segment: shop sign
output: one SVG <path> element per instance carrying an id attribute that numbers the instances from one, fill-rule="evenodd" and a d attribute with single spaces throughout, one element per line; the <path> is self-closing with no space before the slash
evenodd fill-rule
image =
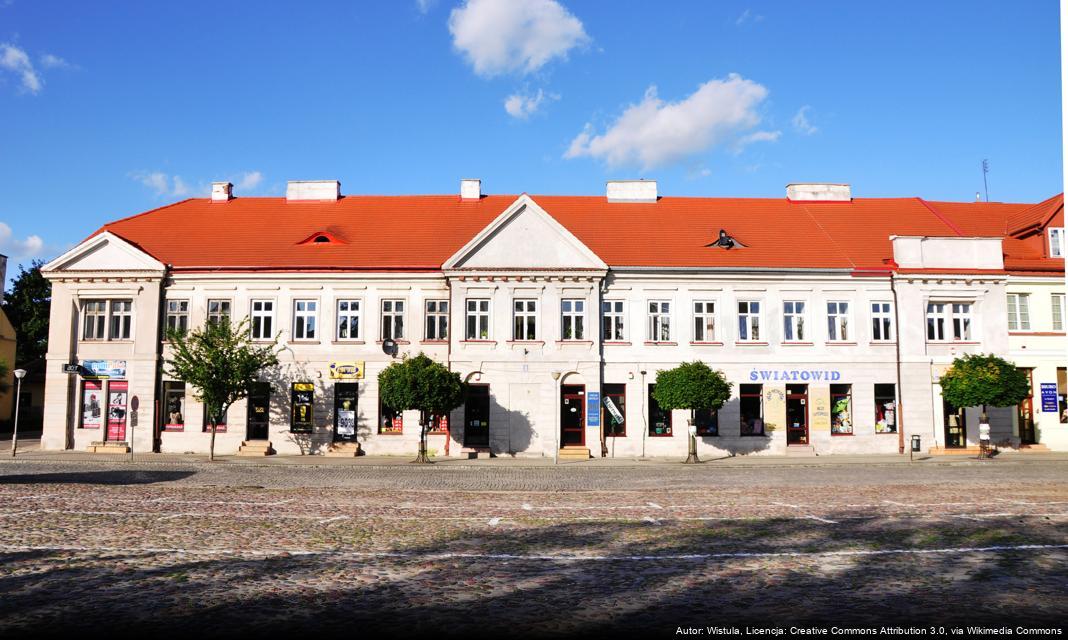
<path id="1" fill-rule="evenodd" d="M 586 393 L 587 403 L 586 427 L 600 427 L 600 392 L 591 391 Z"/>
<path id="2" fill-rule="evenodd" d="M 1041 408 L 1042 412 L 1051 413 L 1058 413 L 1058 404 L 1057 385 L 1054 383 L 1040 383 L 1041 393 Z"/>
<path id="3" fill-rule="evenodd" d="M 609 413 L 617 425 L 623 424 L 624 418 L 621 412 L 609 395 L 604 397 L 604 404 Z"/>
<path id="4" fill-rule="evenodd" d="M 811 403 L 809 407 L 812 431 L 820 433 L 831 432 L 830 392 L 828 388 L 821 388 L 817 389 L 813 389 L 809 395 Z"/>
<path id="5" fill-rule="evenodd" d="M 356 362 L 331 362 L 329 366 L 329 375 L 330 379 L 339 380 L 355 380 L 364 379 L 365 361 L 358 361 Z"/>
<path id="6" fill-rule="evenodd" d="M 313 400 L 314 394 L 314 383 L 292 383 L 292 413 L 291 432 L 300 433 L 307 433 L 312 431 Z"/>
<path id="7" fill-rule="evenodd" d="M 749 381 L 754 382 L 760 381 L 765 382 L 777 381 L 782 382 L 833 382 L 841 379 L 841 372 L 837 370 L 815 369 L 800 370 L 796 369 L 768 370 L 754 370 L 749 373 Z"/>
<path id="8" fill-rule="evenodd" d="M 86 360 L 82 362 L 82 366 L 85 370 L 84 377 L 91 379 L 101 379 L 105 378 L 114 379 L 126 379 L 127 362 L 124 360 Z"/>

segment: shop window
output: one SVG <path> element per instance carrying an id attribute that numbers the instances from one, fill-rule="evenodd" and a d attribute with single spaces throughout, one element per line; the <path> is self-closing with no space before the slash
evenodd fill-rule
<path id="1" fill-rule="evenodd" d="M 227 416 L 226 412 L 222 412 L 217 415 L 216 433 L 226 433 L 227 429 Z M 206 433 L 211 433 L 211 424 L 208 409 L 205 405 L 204 410 L 202 431 Z"/>
<path id="2" fill-rule="evenodd" d="M 513 321 L 514 323 L 513 340 L 520 341 L 528 341 L 537 340 L 537 300 L 529 299 L 518 299 L 513 301 L 514 315 Z"/>
<path id="3" fill-rule="evenodd" d="M 875 406 L 875 433 L 897 433 L 896 386 L 892 384 L 874 384 Z"/>
<path id="4" fill-rule="evenodd" d="M 189 300 L 167 300 L 166 325 L 168 332 L 175 332 L 183 335 L 188 331 L 189 323 Z"/>
<path id="5" fill-rule="evenodd" d="M 426 330 L 425 339 L 429 341 L 438 340 L 448 340 L 448 326 L 449 304 L 448 300 L 429 300 L 425 302 L 425 310 Z"/>
<path id="6" fill-rule="evenodd" d="M 163 397 L 165 406 L 163 431 L 183 431 L 185 422 L 185 382 L 167 381 L 164 385 Z"/>
<path id="7" fill-rule="evenodd" d="M 1008 328 L 1011 331 L 1030 331 L 1028 294 L 1007 294 Z"/>
<path id="8" fill-rule="evenodd" d="M 401 434 L 403 431 L 403 418 L 402 413 L 391 408 L 385 405 L 380 402 L 379 434 Z"/>
<path id="9" fill-rule="evenodd" d="M 213 299 L 208 301 L 207 314 L 207 322 L 210 324 L 216 324 L 229 323 L 231 316 L 231 300 Z"/>
<path id="10" fill-rule="evenodd" d="M 853 427 L 851 384 L 847 384 L 830 385 L 831 421 L 831 435 L 853 435 Z"/>
<path id="11" fill-rule="evenodd" d="M 584 340 L 585 336 L 584 332 L 585 300 L 579 299 L 566 299 L 561 301 L 561 340 Z"/>
<path id="12" fill-rule="evenodd" d="M 428 423 L 428 429 L 427 433 L 433 435 L 443 435 L 448 433 L 449 429 L 449 419 L 448 415 L 444 415 L 440 416 L 436 415 L 430 415 Z"/>
<path id="13" fill-rule="evenodd" d="M 672 435 L 672 423 L 671 412 L 660 408 L 653 395 L 656 384 L 648 384 L 648 391 L 649 423 L 649 435 L 656 437 L 666 437 Z"/>
<path id="14" fill-rule="evenodd" d="M 668 301 L 649 301 L 649 340 L 653 342 L 669 342 L 671 339 L 671 324 L 670 311 L 671 303 Z"/>
<path id="15" fill-rule="evenodd" d="M 625 340 L 624 333 L 624 302 L 617 300 L 607 300 L 602 302 L 602 306 L 603 340 L 610 342 L 615 341 L 619 342 Z"/>
<path id="16" fill-rule="evenodd" d="M 311 433 L 313 425 L 314 384 L 310 382 L 296 382 L 292 384 L 291 399 L 291 426 L 290 431 L 294 433 Z"/>
<path id="17" fill-rule="evenodd" d="M 314 300 L 295 300 L 293 314 L 293 331 L 292 335 L 294 340 L 314 340 L 318 337 L 317 330 L 317 321 L 318 301 Z"/>
<path id="18" fill-rule="evenodd" d="M 381 340 L 401 340 L 405 338 L 404 323 L 405 300 L 383 300 L 382 305 L 381 328 Z"/>
<path id="19" fill-rule="evenodd" d="M 273 338 L 274 328 L 274 301 L 270 300 L 253 300 L 251 303 L 251 336 L 253 340 L 269 340 Z"/>
<path id="20" fill-rule="evenodd" d="M 490 335 L 490 301 L 487 299 L 468 299 L 466 302 L 466 325 L 465 340 L 488 340 Z"/>
<path id="21" fill-rule="evenodd" d="M 693 303 L 694 307 L 694 327 L 693 342 L 712 342 L 716 340 L 716 333 L 715 302 L 708 302 L 697 301 Z"/>
<path id="22" fill-rule="evenodd" d="M 718 426 L 718 411 L 710 409 L 695 410 L 695 425 L 698 436 L 706 437 L 719 435 Z"/>
<path id="23" fill-rule="evenodd" d="M 871 302 L 871 309 L 872 335 L 872 340 L 877 342 L 892 341 L 893 337 L 892 326 L 891 302 Z"/>
<path id="24" fill-rule="evenodd" d="M 626 411 L 626 384 L 611 383 L 602 385 L 602 402 L 603 406 L 602 421 L 606 437 L 626 437 L 626 425 L 625 421 Z"/>
<path id="25" fill-rule="evenodd" d="M 805 302 L 801 301 L 784 301 L 784 341 L 791 342 L 800 342 L 805 340 Z"/>
<path id="26" fill-rule="evenodd" d="M 740 403 L 740 435 L 745 436 L 762 436 L 765 432 L 763 416 L 762 395 L 762 385 L 742 384 L 739 389 Z"/>
<path id="27" fill-rule="evenodd" d="M 738 301 L 738 340 L 743 342 L 760 341 L 760 301 Z"/>
<path id="28" fill-rule="evenodd" d="M 357 299 L 345 299 L 337 301 L 337 334 L 336 336 L 338 340 L 356 340 L 360 338 L 361 301 Z"/>
<path id="29" fill-rule="evenodd" d="M 100 428 L 103 420 L 103 407 L 104 403 L 103 386 L 103 382 L 95 380 L 85 380 L 82 384 L 82 410 L 80 424 L 80 428 L 91 429 L 96 429 Z"/>

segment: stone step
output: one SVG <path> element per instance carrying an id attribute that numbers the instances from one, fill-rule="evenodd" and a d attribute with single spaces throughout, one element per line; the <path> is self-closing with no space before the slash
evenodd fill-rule
<path id="1" fill-rule="evenodd" d="M 813 445 L 787 445 L 785 452 L 786 456 L 809 457 L 816 457 L 817 454 Z"/>
<path id="2" fill-rule="evenodd" d="M 568 446 L 560 449 L 559 454 L 559 458 L 562 460 L 588 460 L 590 457 L 590 452 L 589 448 L 583 447 L 578 447 Z"/>
<path id="3" fill-rule="evenodd" d="M 88 452 L 93 453 L 116 454 L 122 454 L 129 453 L 129 446 L 124 442 L 92 442 L 87 449 Z"/>
<path id="4" fill-rule="evenodd" d="M 1017 450 L 1020 452 L 1032 452 L 1036 453 L 1041 452 L 1050 452 L 1050 449 L 1045 445 L 1040 443 L 1038 444 L 1020 444 Z"/>
<path id="5" fill-rule="evenodd" d="M 977 456 L 980 452 L 979 446 L 971 446 L 956 448 L 945 448 L 936 446 L 929 449 L 929 455 L 935 456 L 958 455 L 964 455 Z"/>
<path id="6" fill-rule="evenodd" d="M 271 455 L 275 453 L 271 446 L 271 441 L 243 441 L 236 455 L 241 456 L 259 457 Z"/>
<path id="7" fill-rule="evenodd" d="M 465 447 L 461 449 L 461 458 L 474 459 L 479 459 L 481 458 L 486 459 L 494 457 L 493 453 L 489 447 Z"/>
<path id="8" fill-rule="evenodd" d="M 327 457 L 358 457 L 361 453 L 361 448 L 359 443 L 353 442 L 340 442 L 338 443 L 331 443 L 324 455 Z"/>

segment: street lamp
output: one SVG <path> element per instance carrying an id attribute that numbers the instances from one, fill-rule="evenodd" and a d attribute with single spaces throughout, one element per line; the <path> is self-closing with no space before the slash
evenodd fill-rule
<path id="1" fill-rule="evenodd" d="M 14 427 L 13 432 L 11 456 L 15 457 L 17 449 L 17 435 L 21 387 L 21 380 L 26 376 L 27 371 L 23 369 L 16 369 L 13 373 L 17 380 L 17 388 L 15 404 Z"/>

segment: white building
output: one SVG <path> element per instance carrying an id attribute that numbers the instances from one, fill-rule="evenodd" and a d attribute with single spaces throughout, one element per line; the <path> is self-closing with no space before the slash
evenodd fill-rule
<path id="1" fill-rule="evenodd" d="M 1034 430 L 1023 407 L 990 411 L 994 440 L 1010 447 L 1031 442 L 1068 450 L 1068 426 L 1037 395 L 1064 361 L 1062 244 L 1063 210 L 1052 205 L 929 203 L 916 198 L 853 199 L 848 185 L 791 185 L 782 200 L 660 197 L 655 181 L 610 182 L 605 196 L 484 196 L 479 181 L 464 181 L 459 196 L 341 196 L 337 181 L 291 183 L 286 198 L 234 198 L 227 183 L 216 184 L 211 199 L 190 199 L 110 224 L 44 268 L 53 285 L 43 448 L 93 448 L 106 441 L 131 442 L 137 451 L 202 452 L 209 446 L 203 411 L 192 390 L 164 375 L 163 327 L 193 328 L 211 319 L 252 317 L 255 340 L 281 333 L 282 363 L 246 401 L 229 409 L 216 451 L 233 454 L 244 442 L 268 442 L 277 453 L 322 454 L 347 435 L 355 410 L 355 439 L 370 454 L 412 454 L 418 438 L 418 415 L 395 415 L 378 403 L 377 374 L 397 356 L 422 352 L 448 365 L 470 384 L 466 403 L 438 425 L 429 445 L 440 456 L 490 449 L 496 455 L 552 456 L 560 445 L 572 456 L 680 456 L 687 448 L 686 412 L 660 412 L 648 392 L 659 371 L 693 359 L 707 362 L 733 382 L 733 397 L 719 412 L 698 416 L 698 451 L 703 456 L 760 453 L 901 453 L 911 435 L 920 435 L 925 450 L 976 445 L 978 410 L 957 411 L 942 402 L 936 381 L 957 354 L 994 352 L 1035 370 Z M 1022 331 L 1020 293 L 1035 314 L 1040 304 L 1053 323 Z M 1037 220 L 1017 237 L 1007 223 Z M 1064 407 L 1064 367 L 1059 368 L 1058 399 Z M 64 373 L 69 364 L 82 364 L 81 374 Z"/>

